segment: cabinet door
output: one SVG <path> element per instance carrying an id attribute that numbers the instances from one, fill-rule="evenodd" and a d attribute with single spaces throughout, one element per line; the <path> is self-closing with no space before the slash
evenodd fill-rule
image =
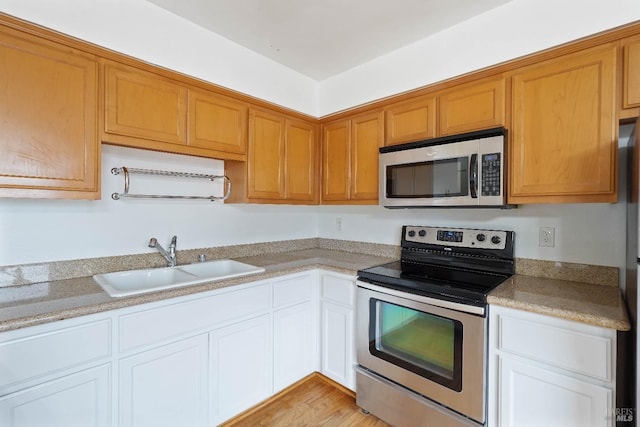
<path id="1" fill-rule="evenodd" d="M 277 392 L 298 381 L 316 370 L 316 326 L 314 305 L 311 300 L 291 307 L 274 312 L 274 392 Z"/>
<path id="2" fill-rule="evenodd" d="M 249 120 L 248 172 L 248 184 L 247 193 L 249 198 L 266 199 L 281 199 L 285 196 L 284 173 L 285 146 L 284 142 L 285 132 L 285 121 L 283 116 L 262 110 L 251 109 Z"/>
<path id="3" fill-rule="evenodd" d="M 436 136 L 436 100 L 435 96 L 429 95 L 394 104 L 385 110 L 386 120 L 386 136 L 385 145 L 390 145 L 419 140 L 432 138 Z"/>
<path id="4" fill-rule="evenodd" d="M 286 196 L 287 200 L 313 201 L 317 199 L 317 156 L 316 133 L 315 126 L 306 122 L 290 119 L 286 119 L 285 151 L 286 155 L 285 166 Z"/>
<path id="5" fill-rule="evenodd" d="M 223 96 L 196 90 L 190 88 L 189 92 L 188 125 L 188 142 L 189 146 L 230 153 L 245 154 L 246 150 L 247 120 L 248 105 L 244 103 Z"/>
<path id="6" fill-rule="evenodd" d="M 105 67 L 105 103 L 106 107 L 105 116 L 105 133 L 113 134 L 153 141 L 186 145 L 186 125 L 187 89 L 168 79 L 130 67 L 108 63 Z M 142 148 L 153 148 L 148 145 Z M 111 141 L 108 135 L 106 141 Z"/>
<path id="7" fill-rule="evenodd" d="M 334 201 L 345 201 L 350 199 L 350 183 L 349 178 L 351 171 L 351 140 L 351 120 L 343 120 L 325 125 L 323 129 L 322 154 L 322 200 L 331 202 Z"/>
<path id="8" fill-rule="evenodd" d="M 383 145 L 384 131 L 383 112 L 377 112 L 356 117 L 352 121 L 351 156 L 351 172 L 350 176 L 351 188 L 351 200 L 364 201 L 374 204 L 378 202 L 378 168 L 379 148 Z"/>
<path id="9" fill-rule="evenodd" d="M 612 390 L 592 383 L 545 369 L 507 357 L 499 357 L 499 426 L 520 427 L 556 426 L 571 427 L 581 427 L 614 426 L 615 416 L 611 416 L 614 406 Z"/>
<path id="10" fill-rule="evenodd" d="M 326 376 L 352 390 L 355 390 L 355 372 L 354 368 L 355 360 L 354 336 L 355 332 L 353 309 L 326 301 L 321 301 L 321 333 L 322 363 L 321 372 Z"/>
<path id="11" fill-rule="evenodd" d="M 509 166 L 510 186 L 509 203 L 541 203 L 616 202 L 617 121 L 616 116 L 616 60 L 617 54 L 615 46 L 605 45 L 524 68 L 513 75 L 513 123 L 511 135 L 511 160 Z"/>
<path id="12" fill-rule="evenodd" d="M 15 31 L 3 29 L 0 35 L 0 85 L 1 89 L 0 118 L 2 125 L 2 137 L 0 141 L 0 197 L 37 197 L 98 199 L 99 195 L 99 143 L 97 131 L 97 84 L 98 66 L 95 57 Z"/>
<path id="13" fill-rule="evenodd" d="M 121 427 L 128 426 L 140 427 L 145 426 L 207 426 L 208 367 L 207 363 L 208 345 L 207 334 L 134 355 L 120 361 L 119 414 Z"/>
<path id="14" fill-rule="evenodd" d="M 640 35 L 623 41 L 624 57 L 623 93 L 623 109 L 634 108 L 640 107 Z"/>
<path id="15" fill-rule="evenodd" d="M 267 398 L 272 395 L 272 348 L 271 315 L 266 315 L 214 331 L 210 335 L 211 381 L 211 404 L 212 424 L 217 424 L 234 416 Z"/>
<path id="16" fill-rule="evenodd" d="M 44 383 L 0 398 L 0 425 L 7 427 L 107 427 L 111 425 L 110 418 L 111 407 L 110 372 L 110 365 L 103 365 L 98 367 L 90 369 L 55 380 Z"/>
<path id="17" fill-rule="evenodd" d="M 501 77 L 467 84 L 456 87 L 443 93 L 439 97 L 439 113 L 440 135 L 448 135 L 483 129 L 499 126 L 505 124 L 505 79 Z"/>

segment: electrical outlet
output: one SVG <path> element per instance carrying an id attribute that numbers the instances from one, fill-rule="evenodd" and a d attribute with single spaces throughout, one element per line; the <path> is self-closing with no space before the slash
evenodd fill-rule
<path id="1" fill-rule="evenodd" d="M 336 217 L 335 223 L 335 227 L 336 231 L 342 231 L 342 218 L 340 217 Z"/>
<path id="2" fill-rule="evenodd" d="M 555 227 L 539 227 L 539 247 L 555 247 Z"/>

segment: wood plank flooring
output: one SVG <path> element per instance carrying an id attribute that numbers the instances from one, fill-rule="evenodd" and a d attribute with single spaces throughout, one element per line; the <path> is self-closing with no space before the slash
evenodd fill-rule
<path id="1" fill-rule="evenodd" d="M 353 393 L 343 389 L 338 385 L 319 374 L 313 374 L 262 405 L 243 414 L 221 425 L 227 427 L 308 427 L 314 426 L 341 427 L 357 426 L 362 427 L 388 427 L 390 426 L 372 415 L 365 415 L 356 404 Z"/>

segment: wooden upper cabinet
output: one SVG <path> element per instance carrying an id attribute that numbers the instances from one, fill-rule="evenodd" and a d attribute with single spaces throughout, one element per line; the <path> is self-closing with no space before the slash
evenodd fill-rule
<path id="1" fill-rule="evenodd" d="M 0 119 L 2 136 L 0 140 L 0 197 L 21 197 L 95 199 L 99 198 L 99 143 L 97 129 L 98 64 L 95 57 L 58 44 L 0 26 Z"/>
<path id="2" fill-rule="evenodd" d="M 383 112 L 377 112 L 358 116 L 352 120 L 351 165 L 351 200 L 357 200 L 377 202 L 378 198 L 378 168 L 379 148 L 384 144 L 384 125 Z"/>
<path id="3" fill-rule="evenodd" d="M 318 156 L 317 151 L 317 135 L 316 126 L 302 120 L 286 119 L 285 134 L 285 196 L 287 200 L 298 200 L 316 204 L 318 200 L 318 180 L 317 176 L 318 172 L 317 163 Z"/>
<path id="4" fill-rule="evenodd" d="M 191 155 L 229 160 L 246 160 L 246 152 L 248 104 L 244 102 L 209 91 L 198 89 L 162 76 L 122 64 L 105 61 L 104 72 L 104 125 L 102 140 L 112 144 Z"/>
<path id="5" fill-rule="evenodd" d="M 105 67 L 105 133 L 151 141 L 186 145 L 187 139 L 186 127 L 187 123 L 187 89 L 183 86 L 154 74 L 123 65 L 108 63 Z M 107 136 L 107 141 L 119 143 L 118 139 L 113 141 Z M 154 148 L 151 146 L 143 146 L 141 148 Z"/>
<path id="6" fill-rule="evenodd" d="M 349 180 L 351 164 L 351 120 L 342 120 L 328 124 L 323 127 L 322 152 L 322 202 L 345 201 L 350 199 L 350 182 Z"/>
<path id="7" fill-rule="evenodd" d="M 436 97 L 431 95 L 414 98 L 393 104 L 385 109 L 386 121 L 386 134 L 385 145 L 392 145 L 407 142 L 428 139 L 436 136 Z"/>
<path id="8" fill-rule="evenodd" d="M 513 105 L 509 172 L 510 180 L 509 203 L 548 203 L 615 202 L 617 197 L 616 176 L 617 142 L 616 67 L 617 51 L 615 45 L 604 45 L 599 47 L 549 60 L 515 71 L 512 77 Z"/>
<path id="9" fill-rule="evenodd" d="M 283 199 L 285 193 L 284 178 L 285 144 L 285 120 L 283 116 L 263 110 L 251 109 L 249 117 L 249 134 L 248 169 L 248 189 L 247 194 L 248 198 L 267 199 Z"/>
<path id="10" fill-rule="evenodd" d="M 224 96 L 194 89 L 190 89 L 188 93 L 188 146 L 231 153 L 245 154 L 246 150 L 248 104 Z"/>
<path id="11" fill-rule="evenodd" d="M 384 137 L 384 112 L 367 113 L 350 118 L 330 123 L 324 126 L 322 157 L 322 202 L 326 204 L 376 204 L 378 199 L 378 149 L 383 145 Z"/>
<path id="12" fill-rule="evenodd" d="M 622 44 L 623 48 L 623 79 L 622 88 L 623 92 L 622 101 L 622 110 L 632 109 L 636 110 L 628 113 L 622 112 L 621 118 L 637 117 L 640 112 L 640 36 L 636 36 L 623 40 Z"/>
<path id="13" fill-rule="evenodd" d="M 505 125 L 505 81 L 503 77 L 476 81 L 456 87 L 438 94 L 439 128 L 439 135 L 449 135 L 484 129 Z"/>
<path id="14" fill-rule="evenodd" d="M 225 162 L 226 175 L 232 180 L 232 191 L 227 203 L 318 204 L 318 170 L 317 125 L 313 122 L 302 120 L 264 109 L 249 108 L 249 128 L 247 161 L 231 161 Z"/>

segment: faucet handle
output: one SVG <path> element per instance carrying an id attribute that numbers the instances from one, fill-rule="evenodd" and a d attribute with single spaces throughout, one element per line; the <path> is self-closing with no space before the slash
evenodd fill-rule
<path id="1" fill-rule="evenodd" d="M 171 245 L 175 247 L 177 243 L 177 236 L 174 235 L 171 240 Z"/>
<path id="2" fill-rule="evenodd" d="M 198 259 L 199 262 L 205 262 L 206 260 L 206 256 L 203 252 L 202 254 L 199 254 Z"/>

